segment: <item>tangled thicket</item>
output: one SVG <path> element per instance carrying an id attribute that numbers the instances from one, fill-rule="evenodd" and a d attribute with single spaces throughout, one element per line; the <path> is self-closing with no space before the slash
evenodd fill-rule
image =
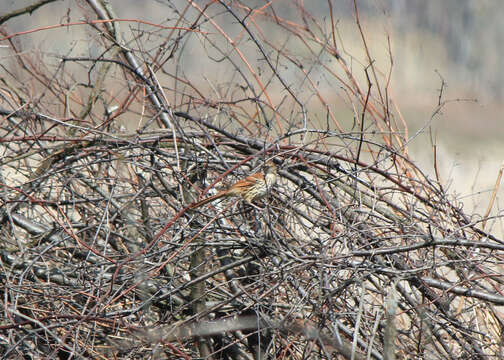
<path id="1" fill-rule="evenodd" d="M 355 29 L 362 32 L 365 65 L 340 49 L 333 7 L 326 24 L 291 0 L 284 15 L 266 6 L 251 10 L 245 2 L 193 2 L 165 5 L 170 17 L 163 25 L 117 21 L 112 8 L 94 0 L 82 1 L 79 16 L 84 16 L 90 43 L 101 48 L 94 57 L 61 55 L 57 62 L 39 51 L 26 51 L 21 42 L 6 30 L 19 13 L 5 23 L 0 40 L 11 59 L 0 76 L 1 110 L 1 300 L 0 349 L 5 358 L 29 354 L 33 357 L 155 358 L 367 358 L 484 358 L 501 355 L 502 314 L 497 307 L 504 304 L 500 266 L 504 243 L 483 230 L 482 219 L 464 213 L 459 203 L 409 159 L 407 125 L 388 95 L 388 72 L 380 73 L 369 52 L 355 7 Z M 192 209 L 187 206 L 256 170 L 269 158 L 279 166 L 279 182 L 266 199 L 251 205 L 234 198 Z M 329 88 L 338 98 L 326 98 Z M 201 79 L 187 72 L 192 66 Z"/>

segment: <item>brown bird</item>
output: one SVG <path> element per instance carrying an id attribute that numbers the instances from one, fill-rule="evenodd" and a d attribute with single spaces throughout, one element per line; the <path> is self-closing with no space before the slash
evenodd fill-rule
<path id="1" fill-rule="evenodd" d="M 195 203 L 191 204 L 189 208 L 193 209 L 204 205 L 215 200 L 226 197 L 241 197 L 249 202 L 265 197 L 272 186 L 274 186 L 277 180 L 277 170 L 276 166 L 272 161 L 268 161 L 265 166 L 264 172 L 257 172 L 233 184 L 232 186 L 225 190 L 221 191 L 214 195 Z"/>

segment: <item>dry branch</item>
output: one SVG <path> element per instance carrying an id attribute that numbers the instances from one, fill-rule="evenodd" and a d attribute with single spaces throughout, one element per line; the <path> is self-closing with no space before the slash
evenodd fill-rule
<path id="1" fill-rule="evenodd" d="M 406 121 L 392 108 L 386 75 L 374 62 L 356 6 L 354 15 L 367 54 L 361 65 L 348 66 L 353 56 L 338 49 L 335 22 L 331 28 L 296 2 L 289 2 L 291 11 L 298 11 L 299 22 L 267 5 L 252 10 L 245 2 L 191 2 L 165 5 L 172 19 L 158 27 L 127 28 L 103 2 L 87 0 L 81 10 L 83 17 L 108 21 L 89 24 L 87 36 L 96 35 L 100 56 L 61 56 L 57 65 L 9 40 L 5 42 L 14 61 L 0 77 L 0 186 L 2 315 L 0 349 L 4 356 L 111 358 L 115 357 L 222 358 L 424 358 L 497 357 L 501 352 L 502 315 L 497 305 L 503 305 L 501 265 L 504 242 L 485 229 L 484 220 L 464 212 L 459 203 L 408 157 Z M 192 209 L 189 205 L 255 171 L 269 158 L 279 167 L 279 182 L 264 201 L 251 204 L 233 198 Z M 347 101 L 339 109 L 323 88 L 331 88 Z M 289 41 L 277 44 L 269 33 Z"/>

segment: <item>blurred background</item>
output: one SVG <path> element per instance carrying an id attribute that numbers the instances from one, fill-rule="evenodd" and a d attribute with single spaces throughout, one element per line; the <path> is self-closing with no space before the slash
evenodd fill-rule
<path id="1" fill-rule="evenodd" d="M 408 125 L 410 138 L 409 151 L 411 157 L 425 172 L 434 176 L 433 144 L 436 146 L 441 179 L 444 186 L 464 202 L 466 211 L 483 214 L 487 208 L 500 169 L 504 160 L 504 104 L 504 73 L 502 69 L 504 48 L 504 27 L 502 2 L 497 0 L 358 0 L 357 4 L 362 27 L 371 56 L 385 75 L 391 70 L 390 93 Z M 42 31 L 21 39 L 25 46 L 37 48 L 46 53 L 95 56 L 100 47 L 93 48 L 93 41 L 88 41 L 84 26 L 74 26 L 63 29 Z M 337 28 L 339 50 L 351 69 L 353 62 L 366 63 L 362 48 L 362 40 L 355 21 L 354 1 L 339 0 L 332 3 Z M 78 1 L 56 1 L 29 17 L 23 16 L 5 24 L 11 33 L 59 23 L 79 21 Z M 166 8 L 183 8 L 185 1 L 162 1 L 110 0 L 119 18 L 140 19 L 155 23 L 168 23 L 170 15 Z M 211 71 L 210 65 L 201 66 L 199 53 L 206 47 L 195 38 L 183 45 L 189 47 L 194 46 L 194 50 L 186 51 L 182 71 L 196 83 L 207 84 L 226 74 Z M 305 1 L 302 5 L 318 18 L 319 26 L 329 29 L 331 25 L 327 1 Z M 272 7 L 282 17 L 301 23 L 298 10 L 280 1 Z M 0 5 L 0 14 L 32 4 L 33 1 L 3 0 Z M 337 105 L 342 95 L 328 87 L 325 95 Z M 433 116 L 438 105 L 442 81 L 446 82 L 441 101 L 447 101 L 441 112 Z M 492 214 L 502 214 L 501 206 L 504 192 L 501 188 Z M 286 41 L 281 33 L 270 33 L 271 41 L 278 43 Z M 262 1 L 250 1 L 248 5 L 257 9 L 266 4 Z M 160 40 L 153 37 L 152 44 L 142 44 L 148 50 Z M 352 117 L 347 109 L 341 108 L 343 116 Z M 2 56 L 0 48 L 0 62 L 12 61 Z M 198 1 L 199 6 L 204 6 L 206 1 Z M 141 26 L 131 23 L 130 29 Z M 502 235 L 503 229 L 493 229 Z M 335 59 L 321 59 L 329 63 Z"/>

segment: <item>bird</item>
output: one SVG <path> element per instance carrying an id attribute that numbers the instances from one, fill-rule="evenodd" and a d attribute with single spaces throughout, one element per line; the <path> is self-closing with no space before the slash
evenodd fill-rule
<path id="1" fill-rule="evenodd" d="M 214 195 L 202 200 L 189 205 L 189 208 L 194 209 L 221 198 L 228 197 L 241 197 L 245 200 L 250 203 L 253 201 L 263 198 L 267 195 L 269 190 L 276 184 L 277 178 L 277 168 L 273 161 L 268 161 L 265 165 L 264 171 L 255 173 L 243 179 L 236 182 L 227 189 L 221 191 Z"/>

